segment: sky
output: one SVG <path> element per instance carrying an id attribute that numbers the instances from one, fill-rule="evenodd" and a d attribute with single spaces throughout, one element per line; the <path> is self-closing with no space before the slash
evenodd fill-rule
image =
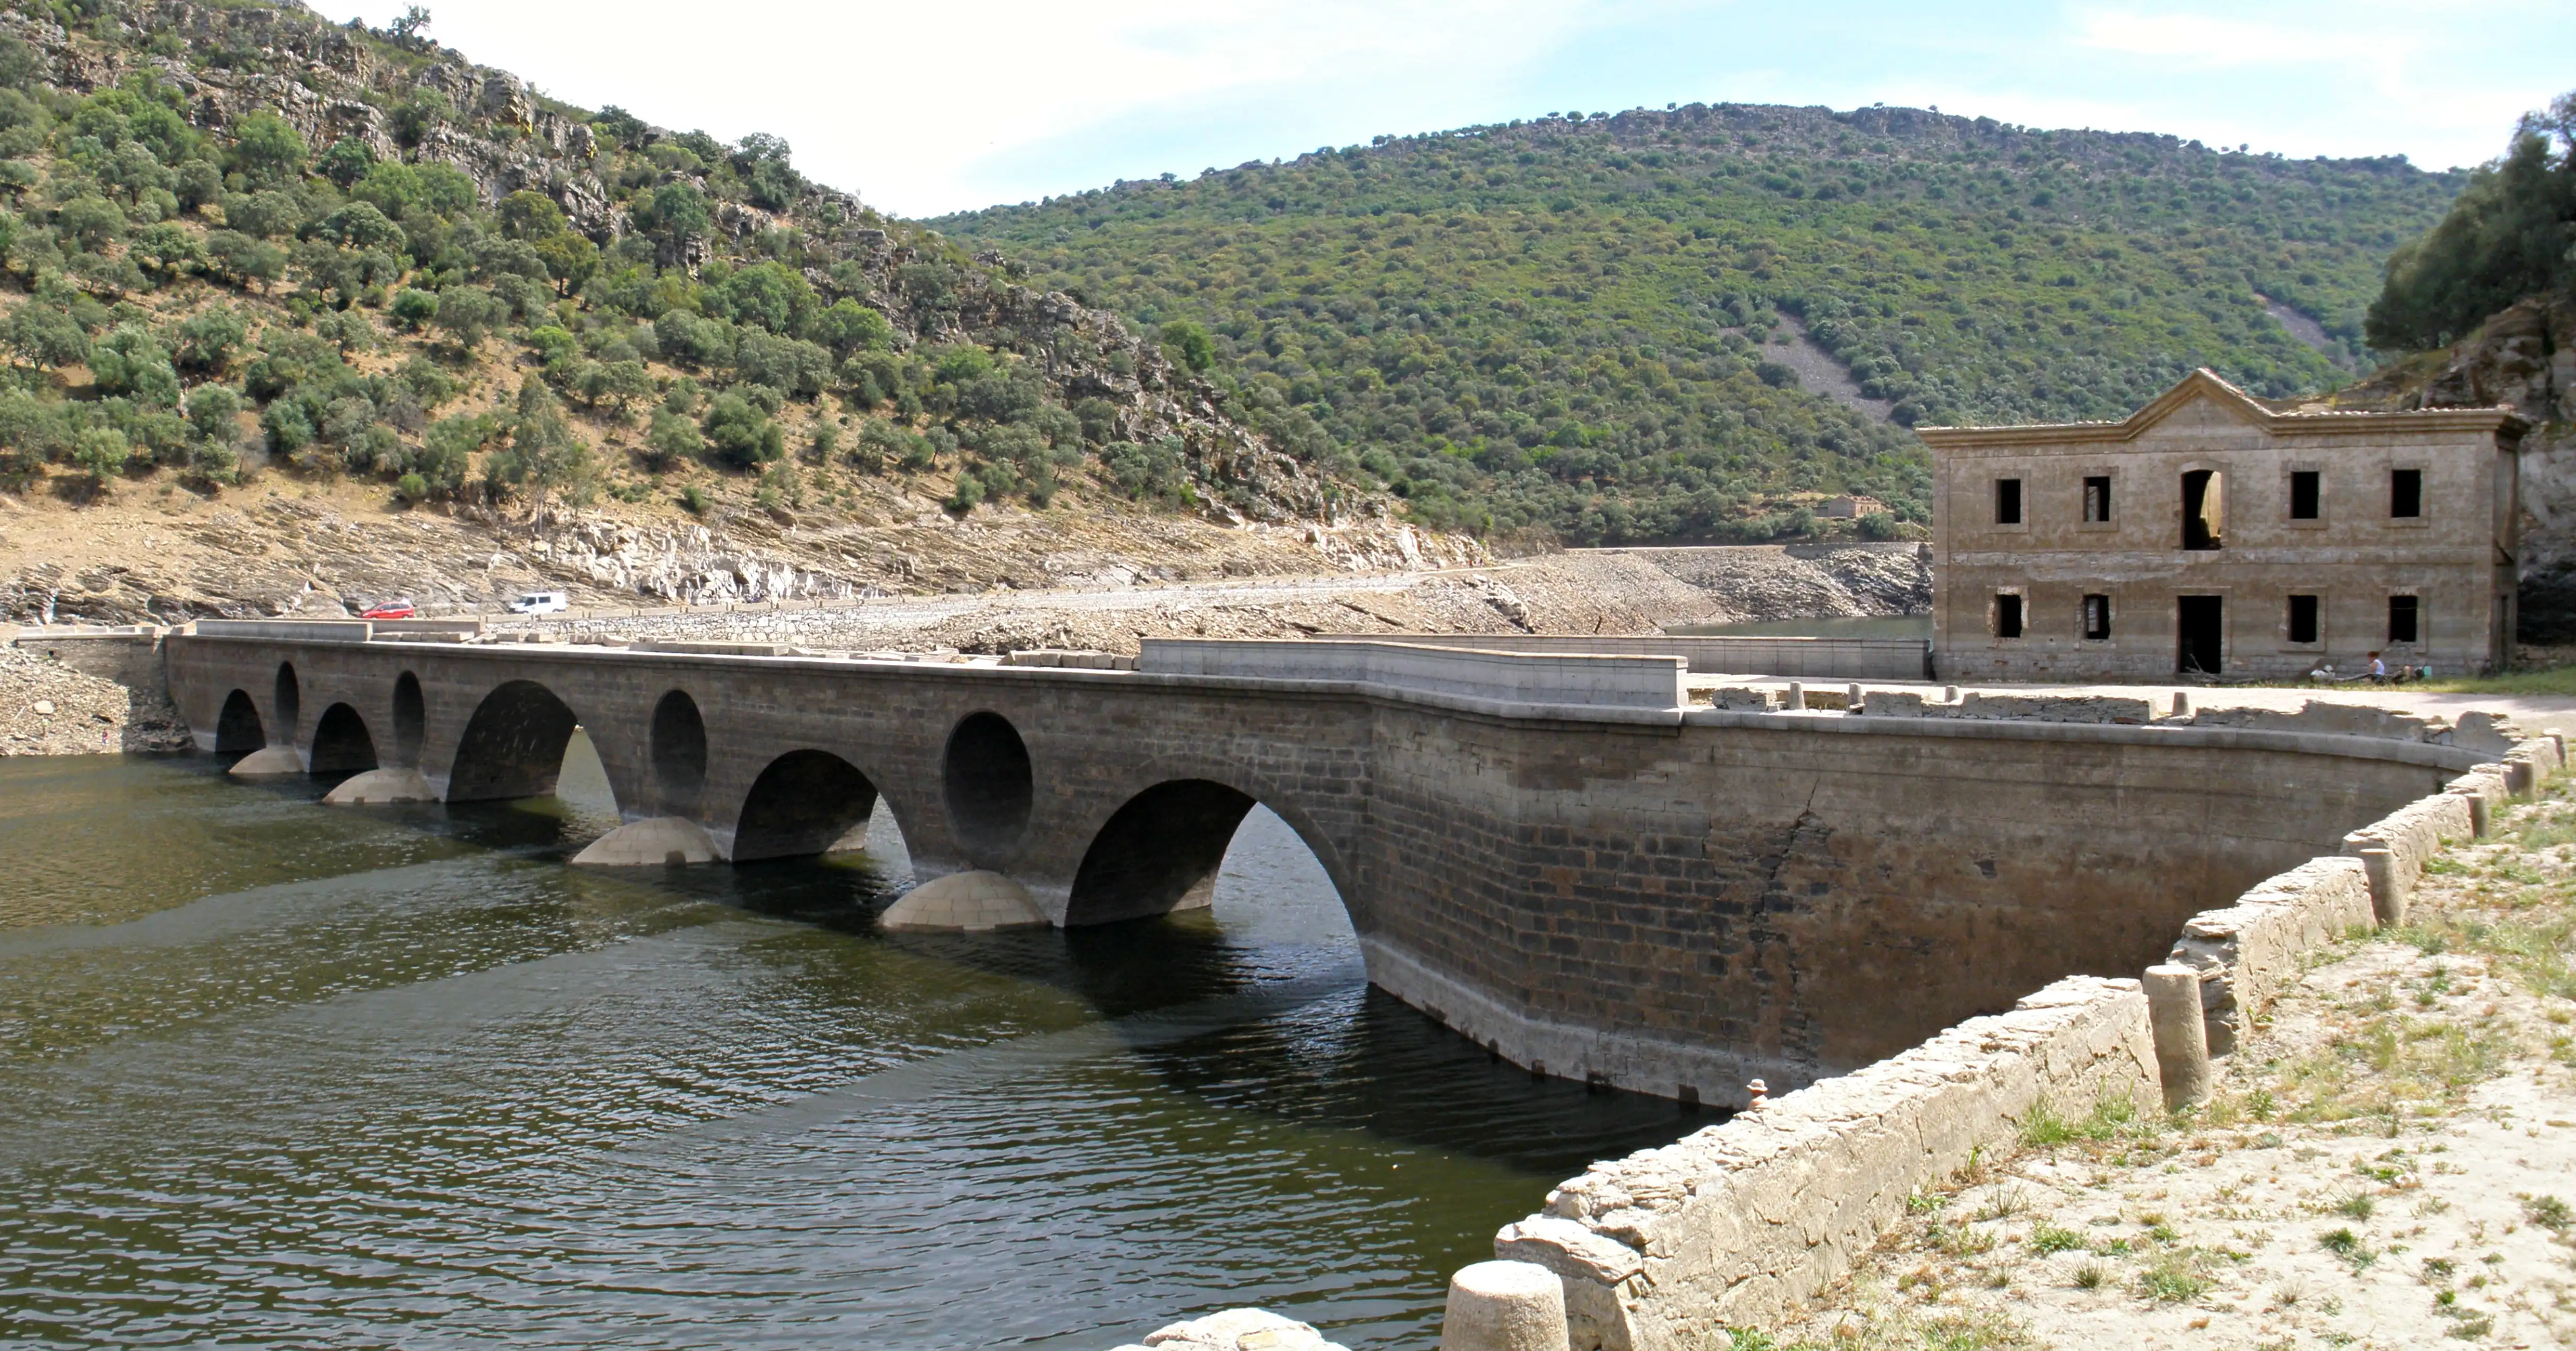
<path id="1" fill-rule="evenodd" d="M 1399 135 L 1568 112 L 1719 102 L 1915 106 L 2033 126 L 2158 132 L 2294 157 L 2404 155 L 2428 169 L 2476 164 L 2500 153 L 2519 115 L 2576 86 L 2576 0 L 2355 0 L 2166 4 L 2032 0 L 1967 5 L 1929 0 L 1121 0 L 983 0 L 973 5 L 872 0 L 435 0 L 431 36 L 480 63 L 513 71 L 553 97 L 590 108 L 613 103 L 656 125 L 732 139 L 760 130 L 787 138 L 803 173 L 893 214 L 918 217 L 1040 198 L 1168 172 L 1182 175 Z M 328 17 L 384 25 L 403 5 L 309 0 Z"/>

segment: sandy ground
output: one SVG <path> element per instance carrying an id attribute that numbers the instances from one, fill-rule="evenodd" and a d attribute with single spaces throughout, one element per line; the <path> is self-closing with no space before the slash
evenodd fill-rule
<path id="1" fill-rule="evenodd" d="M 2177 696 L 2186 697 L 2192 709 L 2261 708 L 2295 712 L 2311 700 L 2378 707 L 2449 717 L 2473 709 L 2502 713 L 2532 732 L 2560 728 L 2576 734 L 2576 698 L 2547 695 L 2454 693 L 2361 685 L 2312 688 L 2169 686 L 2139 685 L 1961 684 L 1958 690 L 2017 695 L 2105 696 L 2148 699 L 2160 713 L 2170 712 Z M 1792 683 L 1788 678 L 1694 673 L 1686 679 L 1693 690 L 1724 686 L 1781 689 Z M 1857 681 L 1862 690 L 1913 691 L 1934 698 L 1951 686 L 1933 682 Z M 1813 689 L 1844 690 L 1854 682 L 1809 680 L 1802 683 Z"/>
<path id="2" fill-rule="evenodd" d="M 1736 1332 L 1735 1347 L 2085 1348 L 2242 1347 L 2278 1351 L 2307 1347 L 2576 1347 L 2576 976 L 2569 968 L 2576 904 L 2576 802 L 2563 779 L 2551 797 L 2510 812 L 2496 841 L 2455 848 L 2433 866 L 2406 929 L 2330 948 L 2259 1026 L 2212 1102 L 2171 1117 L 2043 1122 L 2013 1151 L 1918 1199 L 1908 1220 L 1810 1315 L 1776 1328 Z"/>

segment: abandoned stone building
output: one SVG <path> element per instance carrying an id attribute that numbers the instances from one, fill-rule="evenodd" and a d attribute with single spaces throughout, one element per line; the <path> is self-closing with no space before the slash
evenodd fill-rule
<path id="1" fill-rule="evenodd" d="M 2509 661 L 2515 627 L 2518 418 L 2507 409 L 2437 409 L 2382 413 L 2303 411 L 2254 398 L 2203 369 L 2121 422 L 1918 430 L 1934 454 L 1934 661 L 1943 679 L 2170 680 L 2178 673 L 2293 678 L 2325 665 L 2357 673 L 2378 650 L 2390 667 L 2429 666 L 2442 675 L 2490 671 Z"/>

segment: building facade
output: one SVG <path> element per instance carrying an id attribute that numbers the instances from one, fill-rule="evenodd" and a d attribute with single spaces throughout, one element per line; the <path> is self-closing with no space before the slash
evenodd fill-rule
<path id="1" fill-rule="evenodd" d="M 2389 666 L 2427 666 L 2448 675 L 2496 670 L 2510 660 L 2515 622 L 2519 418 L 2505 409 L 2438 409 L 2382 413 L 2280 411 L 2201 370 L 2122 422 L 1917 430 L 1934 454 L 1934 636 L 1936 668 L 1944 679 L 2171 681 L 2178 674 L 2296 678 L 2324 664 L 2352 674 L 2380 651 Z"/>

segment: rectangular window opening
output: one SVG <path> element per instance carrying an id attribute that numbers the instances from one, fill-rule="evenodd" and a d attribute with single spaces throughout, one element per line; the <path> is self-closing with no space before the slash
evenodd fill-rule
<path id="1" fill-rule="evenodd" d="M 2223 476 L 2215 470 L 2187 471 L 2182 477 L 2183 519 L 2182 547 L 2186 550 L 2217 550 L 2223 548 L 2224 524 L 2224 497 Z"/>
<path id="2" fill-rule="evenodd" d="M 2003 478 L 1996 480 L 1995 519 L 1998 525 L 2014 525 L 2022 523 L 2022 480 L 2018 478 Z"/>
<path id="3" fill-rule="evenodd" d="M 2320 518 L 2320 485 L 2321 475 L 2319 471 L 2293 471 L 2290 476 L 2290 518 L 2296 520 L 2314 520 Z"/>
<path id="4" fill-rule="evenodd" d="M 2089 640 L 2108 640 L 2111 635 L 2111 619 L 2109 598 L 2104 595 L 2086 595 L 2082 603 L 2082 620 L 2084 637 Z"/>
<path id="5" fill-rule="evenodd" d="M 2318 641 L 2319 598 L 2314 595 L 2293 595 L 2288 598 L 2288 641 L 2295 644 L 2312 644 Z"/>
<path id="6" fill-rule="evenodd" d="M 2419 598 L 2411 595 L 2389 597 L 2388 638 L 2389 643 L 2415 643 L 2420 641 L 2421 613 Z"/>
<path id="7" fill-rule="evenodd" d="M 2111 479 L 2107 476 L 2089 476 L 2083 479 L 2084 491 L 2084 511 L 2083 520 L 2087 523 L 2101 524 L 2111 522 Z"/>
<path id="8" fill-rule="evenodd" d="M 2422 471 L 2418 469 L 2391 470 L 2390 491 L 2390 517 L 2400 519 L 2419 518 L 2422 514 Z"/>
<path id="9" fill-rule="evenodd" d="M 1996 633 L 1999 638 L 2012 639 L 2020 638 L 2023 633 L 2023 597 L 2017 594 L 2001 593 L 1996 596 Z"/>

